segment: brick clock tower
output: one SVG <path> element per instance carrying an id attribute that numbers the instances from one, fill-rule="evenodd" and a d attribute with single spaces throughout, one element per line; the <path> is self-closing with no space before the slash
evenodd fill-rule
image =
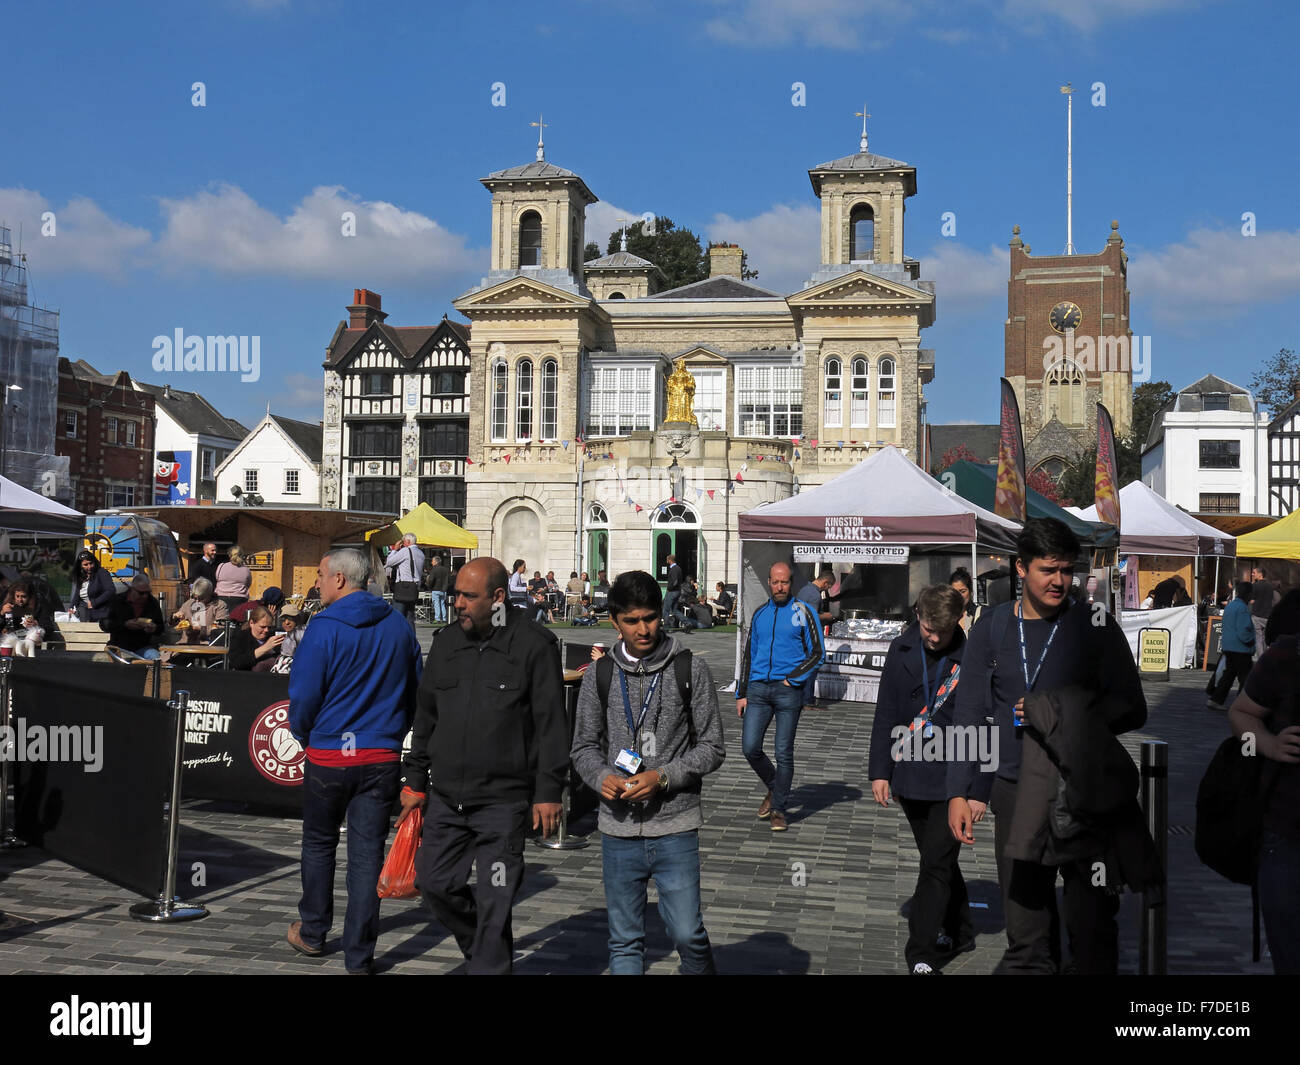
<path id="1" fill-rule="evenodd" d="M 1020 237 L 1020 226 L 1014 227 L 1010 255 L 1004 375 L 1013 384 L 1020 406 L 1028 469 L 1041 468 L 1055 478 L 1078 454 L 1097 443 L 1096 402 L 1102 402 L 1112 414 L 1117 437 L 1125 437 L 1131 431 L 1133 342 L 1130 326 L 1127 258 L 1116 222 L 1112 222 L 1110 234 L 1101 253 L 1035 256 Z"/>

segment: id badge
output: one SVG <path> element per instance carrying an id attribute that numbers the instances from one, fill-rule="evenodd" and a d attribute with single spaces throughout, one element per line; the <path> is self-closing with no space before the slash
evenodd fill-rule
<path id="1" fill-rule="evenodd" d="M 914 734 L 919 731 L 926 740 L 933 736 L 933 724 L 922 717 L 918 717 L 913 719 L 911 730 Z"/>
<path id="2" fill-rule="evenodd" d="M 630 775 L 636 774 L 643 763 L 641 756 L 636 752 L 627 748 L 623 748 L 615 762 L 616 767 Z"/>

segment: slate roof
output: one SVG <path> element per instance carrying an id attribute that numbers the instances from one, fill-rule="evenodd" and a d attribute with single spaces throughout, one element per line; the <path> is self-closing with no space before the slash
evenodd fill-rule
<path id="1" fill-rule="evenodd" d="M 155 407 L 161 407 L 187 433 L 211 436 L 239 441 L 248 435 L 249 430 L 235 419 L 227 418 L 221 414 L 199 394 L 167 387 L 136 382 L 136 388 L 155 397 Z"/>
<path id="2" fill-rule="evenodd" d="M 490 188 L 493 182 L 521 180 L 571 180 L 576 182 L 580 194 L 584 196 L 589 204 L 598 202 L 598 198 L 592 193 L 580 176 L 569 170 L 544 161 L 534 161 L 524 164 L 493 172 L 486 177 L 480 179 L 481 183 Z"/>
<path id="3" fill-rule="evenodd" d="M 782 294 L 770 291 L 754 284 L 731 276 L 709 277 L 703 280 L 660 292 L 647 298 L 651 300 L 703 300 L 726 299 L 783 299 Z"/>
<path id="4" fill-rule="evenodd" d="M 445 325 L 468 350 L 470 331 L 469 324 L 445 318 L 438 326 L 395 327 L 382 323 L 375 323 L 374 327 L 385 339 L 394 352 L 408 361 L 413 361 L 436 333 Z M 328 368 L 336 367 L 348 357 L 370 329 L 346 329 L 346 322 L 341 322 L 330 347 L 324 365 Z"/>
<path id="5" fill-rule="evenodd" d="M 814 190 L 820 197 L 822 176 L 835 173 L 903 170 L 908 172 L 904 182 L 913 195 L 916 190 L 915 168 L 905 162 L 867 152 L 860 152 L 822 163 L 808 172 Z"/>
<path id="6" fill-rule="evenodd" d="M 945 453 L 952 448 L 964 444 L 980 463 L 997 462 L 1000 437 L 1000 425 L 996 424 L 930 424 L 928 428 L 930 436 L 931 463 L 936 466 Z"/>
<path id="7" fill-rule="evenodd" d="M 619 251 L 602 257 L 588 261 L 583 264 L 584 269 L 658 269 L 654 263 L 627 252 Z"/>
<path id="8" fill-rule="evenodd" d="M 270 416 L 280 428 L 306 456 L 309 460 L 316 464 L 321 463 L 323 448 L 323 426 L 319 423 L 308 423 L 273 414 Z"/>

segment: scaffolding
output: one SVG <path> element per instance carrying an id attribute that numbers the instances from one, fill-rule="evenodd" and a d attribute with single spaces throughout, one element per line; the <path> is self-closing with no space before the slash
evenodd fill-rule
<path id="1" fill-rule="evenodd" d="M 10 229 L 0 224 L 0 401 L 4 404 L 0 416 L 0 473 L 22 486 L 69 504 L 72 500 L 68 457 L 54 454 L 58 397 L 59 313 L 33 305 L 29 300 L 27 268 L 23 254 L 13 252 Z"/>

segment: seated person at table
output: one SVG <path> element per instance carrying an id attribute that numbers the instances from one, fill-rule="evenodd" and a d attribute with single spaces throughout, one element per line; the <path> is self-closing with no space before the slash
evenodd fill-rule
<path id="1" fill-rule="evenodd" d="M 247 622 L 233 633 L 229 653 L 229 667 L 233 670 L 260 672 L 270 672 L 285 640 L 285 634 L 274 632 L 274 619 L 265 606 L 257 605 L 250 612 Z"/>
<path id="2" fill-rule="evenodd" d="M 150 580 L 146 575 L 138 574 L 131 581 L 127 591 L 119 594 L 110 602 L 108 616 L 101 624 L 101 628 L 108 632 L 110 644 L 120 649 L 124 657 L 157 660 L 161 657 L 157 646 L 164 632 L 164 621 L 160 606 L 152 594 Z"/>
<path id="3" fill-rule="evenodd" d="M 592 608 L 590 596 L 583 595 L 573 617 L 571 626 L 593 626 L 597 624 L 598 620 Z"/>
<path id="4" fill-rule="evenodd" d="M 178 634 L 177 643 L 195 644 L 207 641 L 229 615 L 225 603 L 214 595 L 214 583 L 206 578 L 198 576 L 190 585 L 190 596 L 171 617 Z"/>
<path id="5" fill-rule="evenodd" d="M 687 578 L 679 601 L 680 609 L 684 611 L 690 621 L 694 623 L 694 627 L 705 628 L 713 626 L 713 615 L 708 606 L 700 600 L 698 586 L 694 578 Z"/>
<path id="6" fill-rule="evenodd" d="M 546 593 L 542 591 L 536 591 L 530 594 L 532 618 L 536 623 L 542 624 L 554 621 L 554 617 L 549 605 Z"/>
<path id="7" fill-rule="evenodd" d="M 267 609 L 274 620 L 277 616 L 286 598 L 280 588 L 271 585 L 263 592 L 261 598 L 247 601 L 230 610 L 229 616 L 231 620 L 242 623 L 247 621 L 253 609 L 259 605 Z"/>
<path id="8" fill-rule="evenodd" d="M 36 649 L 41 646 L 47 634 L 54 632 L 52 616 L 38 605 L 35 587 L 30 580 L 22 579 L 11 584 L 0 606 L 0 631 L 3 635 L 3 642 L 14 647 L 14 654 L 25 657 L 33 657 Z"/>
<path id="9" fill-rule="evenodd" d="M 292 666 L 292 661 L 305 631 L 306 617 L 299 608 L 290 604 L 285 606 L 280 613 L 279 624 L 284 637 L 280 647 L 280 652 L 272 667 L 271 672 L 288 675 Z"/>
<path id="10" fill-rule="evenodd" d="M 715 586 L 716 597 L 708 601 L 714 616 L 715 624 L 724 623 L 729 616 L 732 608 L 733 602 L 732 596 L 727 591 L 724 582 L 717 582 Z"/>
<path id="11" fill-rule="evenodd" d="M 547 580 L 541 575 L 540 571 L 535 571 L 533 577 L 528 583 L 528 590 L 530 594 L 534 596 L 539 592 L 545 592 L 547 588 Z"/>

